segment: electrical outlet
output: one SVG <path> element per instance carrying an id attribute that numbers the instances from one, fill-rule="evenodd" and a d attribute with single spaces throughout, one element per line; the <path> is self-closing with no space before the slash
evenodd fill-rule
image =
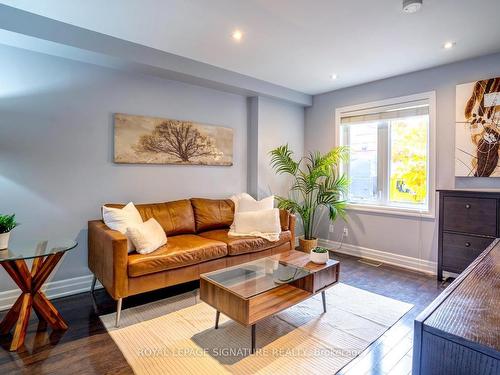
<path id="1" fill-rule="evenodd" d="M 329 226 L 329 232 L 332 233 L 334 232 L 334 226 L 335 225 L 331 224 Z"/>
<path id="2" fill-rule="evenodd" d="M 349 231 L 347 227 L 344 227 L 343 230 L 343 235 L 346 237 L 348 237 L 349 233 Z"/>

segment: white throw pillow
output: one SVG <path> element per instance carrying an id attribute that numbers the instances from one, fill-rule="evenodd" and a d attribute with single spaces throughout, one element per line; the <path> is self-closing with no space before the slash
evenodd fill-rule
<path id="1" fill-rule="evenodd" d="M 247 198 L 252 199 L 254 198 L 247 193 L 240 193 L 235 195 L 234 195 L 229 198 L 230 199 L 232 200 L 235 206 L 235 210 L 233 211 L 237 212 L 238 211 L 239 201 L 243 198 Z"/>
<path id="2" fill-rule="evenodd" d="M 152 252 L 167 243 L 167 237 L 162 227 L 154 218 L 151 218 L 143 223 L 133 226 L 127 228 L 126 235 L 131 240 L 135 247 L 137 252 L 141 254 L 147 254 Z"/>
<path id="3" fill-rule="evenodd" d="M 130 202 L 121 209 L 119 208 L 112 208 L 104 206 L 102 208 L 102 214 L 104 223 L 112 230 L 116 230 L 123 234 L 126 234 L 127 228 L 131 226 L 137 225 L 143 223 L 142 217 L 132 202 Z M 131 241 L 128 241 L 128 252 L 134 251 L 134 247 Z"/>
<path id="4" fill-rule="evenodd" d="M 244 196 L 239 199 L 237 212 L 247 212 L 252 211 L 269 210 L 274 208 L 274 195 L 273 195 L 259 201 L 255 200 L 252 196 Z"/>
<path id="5" fill-rule="evenodd" d="M 237 212 L 234 219 L 234 233 L 249 234 L 258 232 L 263 233 L 281 233 L 279 210 L 278 208 L 257 211 Z"/>

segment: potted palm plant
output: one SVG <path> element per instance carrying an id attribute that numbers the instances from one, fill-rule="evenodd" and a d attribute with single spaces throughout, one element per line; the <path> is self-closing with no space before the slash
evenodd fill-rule
<path id="1" fill-rule="evenodd" d="M 0 249 L 4 249 L 8 248 L 8 244 L 10 235 L 10 231 L 20 224 L 18 224 L 15 220 L 15 214 L 11 214 L 13 215 L 0 215 Z"/>
<path id="2" fill-rule="evenodd" d="M 344 200 L 349 184 L 348 178 L 340 172 L 340 163 L 348 157 L 347 147 L 337 147 L 324 154 L 317 152 L 312 152 L 296 161 L 288 145 L 283 145 L 271 151 L 271 165 L 278 175 L 285 174 L 292 177 L 292 184 L 288 197 L 277 196 L 278 207 L 297 214 L 301 219 L 303 227 L 304 237 L 299 239 L 300 246 L 303 251 L 309 252 L 318 245 L 315 233 L 319 216 L 318 212 L 320 208 L 327 208 L 330 221 L 335 221 L 339 216 L 345 218 L 346 201 Z"/>

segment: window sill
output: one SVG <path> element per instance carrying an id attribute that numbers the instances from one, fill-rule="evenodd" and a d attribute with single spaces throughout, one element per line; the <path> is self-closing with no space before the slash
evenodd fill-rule
<path id="1" fill-rule="evenodd" d="M 409 208 L 405 208 L 384 206 L 369 205 L 355 204 L 352 203 L 347 205 L 346 209 L 349 211 L 355 211 L 381 214 L 388 215 L 398 216 L 413 217 L 429 219 L 435 219 L 435 213 L 433 209 L 426 211 L 420 211 Z"/>

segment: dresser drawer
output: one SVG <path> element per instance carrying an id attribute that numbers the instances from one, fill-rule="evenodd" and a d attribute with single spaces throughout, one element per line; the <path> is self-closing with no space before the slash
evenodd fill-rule
<path id="1" fill-rule="evenodd" d="M 469 236 L 449 233 L 443 233 L 443 239 L 442 250 L 443 248 L 442 261 L 443 267 L 447 270 L 454 272 L 460 273 L 493 242 L 494 238 L 489 238 Z"/>
<path id="2" fill-rule="evenodd" d="M 497 217 L 497 200 L 492 198 L 449 197 L 444 197 L 443 206 L 444 204 L 443 219 L 443 229 L 446 231 L 454 231 L 481 235 L 496 236 L 497 226 L 496 215 Z"/>

